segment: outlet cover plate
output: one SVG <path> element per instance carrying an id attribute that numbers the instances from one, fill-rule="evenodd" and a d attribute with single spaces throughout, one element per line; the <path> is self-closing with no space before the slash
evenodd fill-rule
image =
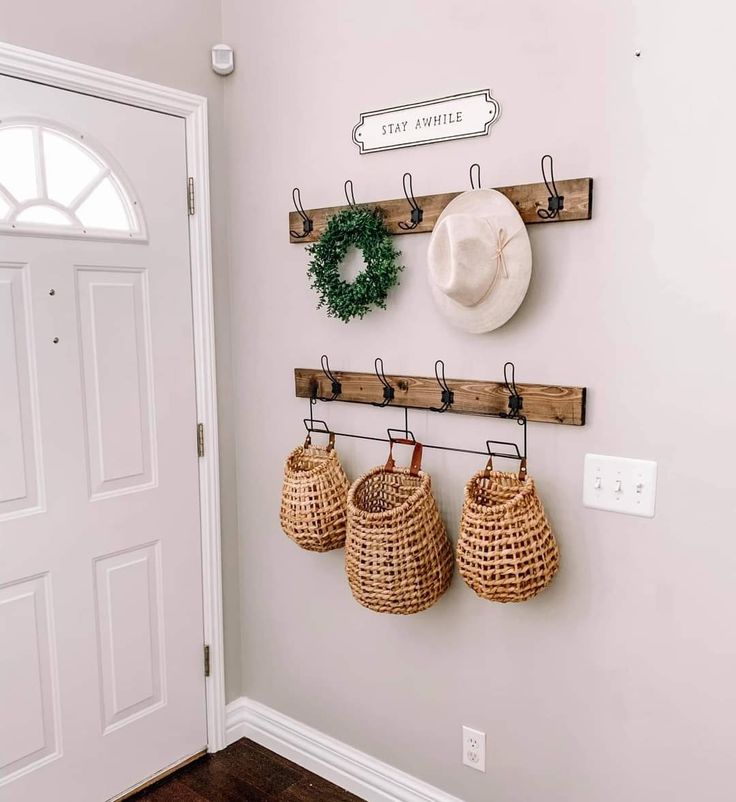
<path id="1" fill-rule="evenodd" d="M 485 751 L 486 737 L 485 733 L 465 726 L 462 727 L 463 750 L 463 764 L 481 772 L 485 772 Z"/>
<path id="2" fill-rule="evenodd" d="M 651 461 L 592 454 L 586 454 L 585 459 L 583 489 L 583 504 L 587 507 L 643 517 L 653 517 L 655 513 L 657 462 Z"/>

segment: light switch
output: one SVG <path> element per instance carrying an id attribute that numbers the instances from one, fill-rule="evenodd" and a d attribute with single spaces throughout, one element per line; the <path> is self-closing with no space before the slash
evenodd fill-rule
<path id="1" fill-rule="evenodd" d="M 583 504 L 587 507 L 645 517 L 653 517 L 655 513 L 657 462 L 592 454 L 587 454 L 585 458 L 583 492 Z"/>

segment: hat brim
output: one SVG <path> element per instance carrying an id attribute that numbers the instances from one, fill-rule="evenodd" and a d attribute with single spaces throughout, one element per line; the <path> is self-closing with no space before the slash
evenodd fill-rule
<path id="1" fill-rule="evenodd" d="M 429 270 L 429 281 L 434 300 L 441 313 L 456 327 L 472 333 L 485 333 L 501 327 L 513 316 L 523 302 L 531 279 L 532 257 L 531 247 L 526 226 L 513 203 L 500 192 L 489 189 L 467 191 L 451 201 L 440 215 L 435 225 L 435 231 L 443 219 L 452 214 L 465 214 L 489 219 L 495 228 L 505 230 L 507 242 L 503 250 L 508 276 L 500 276 L 486 297 L 474 306 L 469 307 L 456 302 L 439 289 L 432 279 L 432 274 Z"/>

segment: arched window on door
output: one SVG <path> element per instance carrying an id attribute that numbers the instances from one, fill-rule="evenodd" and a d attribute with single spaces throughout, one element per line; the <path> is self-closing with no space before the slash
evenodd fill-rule
<path id="1" fill-rule="evenodd" d="M 140 207 L 119 168 L 111 163 L 111 159 L 87 144 L 82 134 L 75 134 L 45 122 L 16 120 L 0 122 L 0 233 L 36 234 L 101 239 L 145 239 L 145 226 Z"/>

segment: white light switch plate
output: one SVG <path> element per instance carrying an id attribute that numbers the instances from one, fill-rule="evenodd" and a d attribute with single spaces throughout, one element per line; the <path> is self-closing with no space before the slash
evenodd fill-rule
<path id="1" fill-rule="evenodd" d="M 592 454 L 587 454 L 585 458 L 583 492 L 583 504 L 587 507 L 645 517 L 653 517 L 655 513 L 657 462 Z"/>

